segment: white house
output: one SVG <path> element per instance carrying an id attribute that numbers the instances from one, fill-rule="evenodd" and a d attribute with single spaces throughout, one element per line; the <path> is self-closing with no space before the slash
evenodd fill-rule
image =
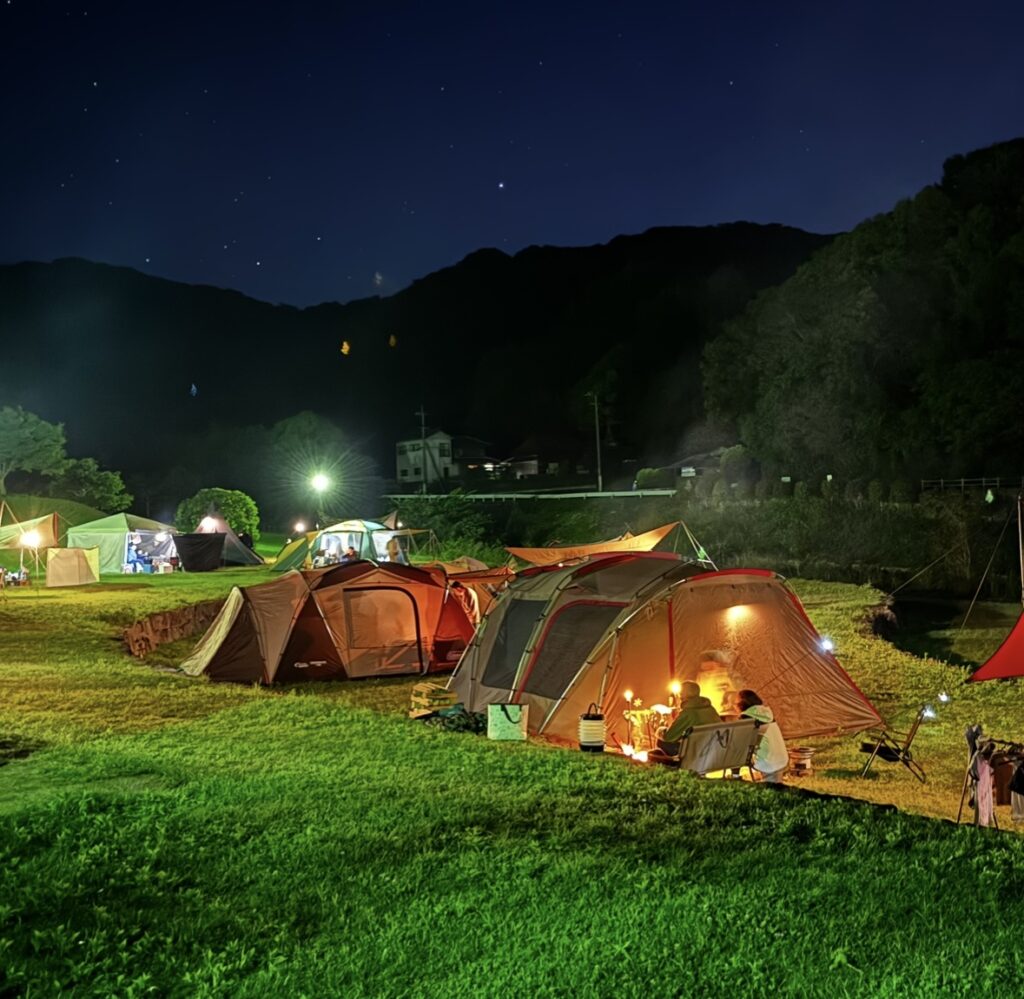
<path id="1" fill-rule="evenodd" d="M 467 469 L 492 460 L 484 457 L 484 442 L 470 437 L 454 437 L 438 429 L 422 438 L 418 437 L 396 442 L 396 478 L 399 484 L 428 484 L 439 481 L 462 477 Z"/>

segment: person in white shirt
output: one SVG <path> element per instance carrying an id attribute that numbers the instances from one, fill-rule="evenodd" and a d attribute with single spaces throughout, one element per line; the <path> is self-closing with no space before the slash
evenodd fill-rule
<path id="1" fill-rule="evenodd" d="M 753 768 L 759 772 L 766 783 L 781 784 L 789 762 L 788 752 L 780 729 L 774 718 L 774 714 L 771 708 L 763 703 L 760 697 L 753 690 L 745 689 L 738 692 L 737 701 L 740 711 L 740 716 L 754 719 L 761 737 L 754 751 Z"/>

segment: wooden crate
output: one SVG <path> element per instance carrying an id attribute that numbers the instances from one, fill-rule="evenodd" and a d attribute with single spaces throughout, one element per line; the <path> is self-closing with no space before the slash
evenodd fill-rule
<path id="1" fill-rule="evenodd" d="M 457 693 L 445 690 L 443 685 L 431 682 L 422 682 L 414 685 L 411 696 L 409 716 L 413 718 L 420 717 L 446 707 L 452 706 L 458 702 Z"/>

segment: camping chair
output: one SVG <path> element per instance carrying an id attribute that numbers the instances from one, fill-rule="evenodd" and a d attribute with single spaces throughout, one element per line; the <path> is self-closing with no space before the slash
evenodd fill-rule
<path id="1" fill-rule="evenodd" d="M 922 783 L 926 781 L 926 775 L 921 765 L 912 756 L 911 746 L 928 708 L 923 705 L 919 710 L 909 730 L 905 733 L 899 733 L 889 729 L 872 730 L 867 733 L 870 740 L 862 743 L 860 749 L 870 754 L 860 776 L 865 777 L 876 758 L 895 763 L 901 763 Z"/>
<path id="2" fill-rule="evenodd" d="M 753 751 L 761 737 L 755 719 L 742 719 L 734 722 L 722 722 L 693 726 L 685 733 L 680 742 L 677 758 L 680 769 L 694 772 L 702 776 L 709 772 L 738 770 L 742 767 L 750 768 Z"/>

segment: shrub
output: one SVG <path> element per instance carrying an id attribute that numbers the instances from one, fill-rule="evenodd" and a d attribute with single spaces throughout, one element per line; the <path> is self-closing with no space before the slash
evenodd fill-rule
<path id="1" fill-rule="evenodd" d="M 845 499 L 856 502 L 863 499 L 865 495 L 865 484 L 863 480 L 858 478 L 847 481 L 843 492 Z"/>
<path id="2" fill-rule="evenodd" d="M 713 472 L 707 472 L 697 477 L 694 486 L 694 494 L 696 498 L 703 500 L 711 499 L 715 485 L 720 479 L 719 473 Z"/>
<path id="3" fill-rule="evenodd" d="M 909 480 L 894 480 L 890 487 L 889 498 L 891 502 L 898 503 L 911 503 L 915 501 L 915 491 L 913 486 Z"/>
<path id="4" fill-rule="evenodd" d="M 885 499 L 886 493 L 886 489 L 884 483 L 878 479 L 873 479 L 868 483 L 867 490 L 867 496 L 868 500 L 874 503 L 881 503 Z"/>
<path id="5" fill-rule="evenodd" d="M 732 491 L 732 495 L 735 500 L 748 501 L 755 497 L 755 484 L 748 479 L 737 482 Z"/>
<path id="6" fill-rule="evenodd" d="M 724 477 L 718 477 L 712 486 L 711 493 L 711 498 L 713 502 L 720 504 L 728 501 L 731 495 L 730 490 L 730 486 Z"/>
<path id="7" fill-rule="evenodd" d="M 811 495 L 808 483 L 802 480 L 795 483 L 793 487 L 793 498 L 798 501 L 806 501 Z"/>
<path id="8" fill-rule="evenodd" d="M 219 512 L 237 534 L 248 533 L 254 542 L 259 540 L 259 512 L 255 501 L 245 493 L 237 490 L 212 487 L 199 490 L 195 495 L 181 502 L 178 506 L 175 519 L 177 528 L 185 532 L 193 532 L 201 519 L 213 510 Z"/>
<path id="9" fill-rule="evenodd" d="M 771 484 L 768 479 L 762 478 L 755 483 L 753 493 L 755 499 L 761 501 L 769 499 L 771 490 Z"/>
<path id="10" fill-rule="evenodd" d="M 637 472 L 636 483 L 638 489 L 660 488 L 671 488 L 675 486 L 677 477 L 671 469 L 657 468 L 642 468 Z"/>
<path id="11" fill-rule="evenodd" d="M 839 497 L 840 493 L 840 488 L 838 482 L 833 478 L 826 477 L 821 481 L 820 488 L 820 493 L 823 498 L 828 501 L 833 501 Z"/>

